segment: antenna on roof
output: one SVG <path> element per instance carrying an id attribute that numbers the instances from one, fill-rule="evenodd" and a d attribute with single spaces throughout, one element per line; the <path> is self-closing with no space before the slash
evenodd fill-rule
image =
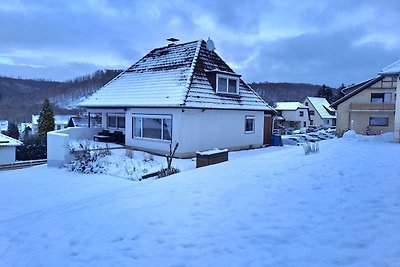
<path id="1" fill-rule="evenodd" d="M 178 43 L 179 39 L 172 37 L 170 38 L 169 38 L 166 40 L 170 42 L 169 46 L 170 45 L 174 45 L 177 41 Z"/>
<path id="2" fill-rule="evenodd" d="M 209 36 L 208 39 L 206 42 L 206 46 L 207 50 L 212 51 L 216 50 L 215 49 L 215 47 L 214 43 L 210 38 Z"/>

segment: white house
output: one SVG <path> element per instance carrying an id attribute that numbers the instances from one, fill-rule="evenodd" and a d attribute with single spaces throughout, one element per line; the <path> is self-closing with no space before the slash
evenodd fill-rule
<path id="1" fill-rule="evenodd" d="M 0 120 L 0 133 L 3 132 L 9 131 L 8 130 L 8 124 L 9 124 L 7 120 Z"/>
<path id="2" fill-rule="evenodd" d="M 0 164 L 7 164 L 14 163 L 16 159 L 16 146 L 22 145 L 22 142 L 19 141 L 15 139 L 0 133 Z"/>
<path id="3" fill-rule="evenodd" d="M 54 115 L 55 125 L 55 130 L 58 130 L 66 128 L 68 124 L 70 116 L 71 117 L 75 115 Z M 32 115 L 32 134 L 36 134 L 38 131 L 39 119 L 40 115 Z"/>
<path id="4" fill-rule="evenodd" d="M 310 124 L 311 125 L 315 125 L 329 127 L 336 126 L 336 110 L 330 106 L 329 102 L 324 98 L 316 97 L 307 97 L 304 101 L 304 105 L 308 107 L 309 108 Z"/>
<path id="5" fill-rule="evenodd" d="M 212 41 L 201 40 L 180 44 L 173 44 L 153 50 L 137 62 L 96 92 L 81 104 L 89 113 L 102 113 L 102 127 L 111 131 L 119 131 L 125 133 L 125 144 L 133 148 L 160 154 L 168 153 L 170 143 L 180 143 L 175 155 L 179 157 L 189 157 L 195 155 L 196 151 L 208 150 L 215 148 L 227 148 L 232 150 L 259 147 L 270 143 L 271 129 L 271 116 L 275 111 L 241 79 L 241 75 L 234 72 L 218 55 L 214 50 L 214 45 Z"/>
<path id="6" fill-rule="evenodd" d="M 309 123 L 309 111 L 308 107 L 303 104 L 299 102 L 277 102 L 275 108 L 278 113 L 278 115 L 284 119 L 278 122 L 281 125 L 286 128 L 300 129 L 301 128 L 308 127 Z"/>

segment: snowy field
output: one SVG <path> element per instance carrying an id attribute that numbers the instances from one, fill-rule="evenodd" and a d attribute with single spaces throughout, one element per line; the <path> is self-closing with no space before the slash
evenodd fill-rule
<path id="1" fill-rule="evenodd" d="M 194 170 L 186 166 L 194 166 L 193 161 L 181 161 L 176 163 L 185 165 L 185 172 L 162 179 L 137 182 L 105 175 L 84 175 L 44 166 L 15 171 L 0 172 L 0 266 L 209 266 L 376 266 L 400 266 L 400 145 L 385 142 L 384 137 L 349 137 L 320 142 L 320 152 L 305 156 L 301 147 L 269 148 L 231 153 L 229 162 Z"/>

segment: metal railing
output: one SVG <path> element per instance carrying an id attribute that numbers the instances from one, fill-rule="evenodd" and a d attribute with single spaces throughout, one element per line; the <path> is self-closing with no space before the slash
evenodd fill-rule
<path id="1" fill-rule="evenodd" d="M 0 171 L 5 170 L 14 170 L 19 169 L 26 168 L 39 165 L 45 164 L 47 163 L 47 159 L 43 159 L 39 160 L 33 160 L 17 162 L 9 164 L 0 164 Z"/>

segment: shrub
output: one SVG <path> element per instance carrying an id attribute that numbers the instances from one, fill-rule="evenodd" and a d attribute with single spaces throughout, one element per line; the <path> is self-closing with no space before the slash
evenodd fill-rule
<path id="1" fill-rule="evenodd" d="M 104 148 L 100 148 L 92 142 L 87 140 L 83 140 L 83 141 L 75 143 L 70 143 L 70 153 L 75 155 L 75 159 L 71 163 L 67 165 L 69 171 L 78 172 L 87 174 L 92 173 L 105 173 L 106 169 L 106 163 L 104 159 L 106 155 L 110 155 L 110 151 L 108 147 Z"/>
<path id="2" fill-rule="evenodd" d="M 17 147 L 16 150 L 16 159 L 19 160 L 27 160 L 46 159 L 47 157 L 47 140 L 46 136 L 33 135 L 25 140 L 24 141 L 23 145 Z"/>

